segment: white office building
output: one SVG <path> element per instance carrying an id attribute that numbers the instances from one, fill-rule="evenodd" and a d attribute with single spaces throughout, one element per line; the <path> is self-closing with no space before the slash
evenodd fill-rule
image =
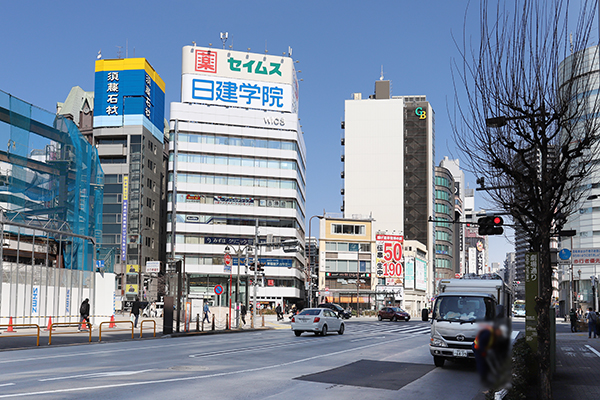
<path id="1" fill-rule="evenodd" d="M 264 265 L 264 277 L 260 273 L 256 282 L 258 300 L 264 305 L 295 304 L 305 297 L 305 260 L 304 256 L 306 183 L 306 148 L 298 120 L 298 89 L 293 60 L 289 57 L 189 46 L 183 47 L 181 102 L 171 104 L 170 113 L 171 132 L 168 189 L 167 253 L 171 258 L 184 260 L 185 270 L 189 280 L 189 294 L 200 296 L 214 305 L 227 305 L 230 290 L 234 302 L 247 302 L 253 298 L 254 272 L 245 266 L 246 254 L 250 253 L 248 264 L 254 262 L 255 237 L 260 243 L 295 239 L 301 244 L 298 252 L 286 253 L 280 248 L 258 246 L 259 262 Z M 223 263 L 226 247 L 234 258 L 231 270 Z M 216 295 L 217 284 L 225 289 L 221 296 Z M 235 293 L 239 277 L 239 296 Z"/>

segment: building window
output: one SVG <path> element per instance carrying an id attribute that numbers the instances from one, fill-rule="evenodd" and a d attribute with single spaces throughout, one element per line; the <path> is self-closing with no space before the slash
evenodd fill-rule
<path id="1" fill-rule="evenodd" d="M 365 235 L 366 229 L 366 225 L 339 224 L 331 224 L 331 233 L 334 234 L 360 235 Z"/>

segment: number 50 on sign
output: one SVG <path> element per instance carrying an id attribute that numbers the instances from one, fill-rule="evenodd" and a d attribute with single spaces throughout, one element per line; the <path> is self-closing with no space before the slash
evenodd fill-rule
<path id="1" fill-rule="evenodd" d="M 376 272 L 378 277 L 402 277 L 403 273 L 402 256 L 403 236 L 399 235 L 376 235 L 376 245 L 377 249 L 376 260 Z"/>

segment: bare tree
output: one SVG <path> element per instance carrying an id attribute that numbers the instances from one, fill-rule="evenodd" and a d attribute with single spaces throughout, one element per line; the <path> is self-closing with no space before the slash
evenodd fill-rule
<path id="1" fill-rule="evenodd" d="M 461 54 L 460 63 L 455 64 L 456 115 L 452 127 L 457 146 L 464 155 L 466 169 L 485 180 L 488 195 L 493 205 L 510 214 L 515 225 L 524 231 L 528 237 L 531 251 L 539 254 L 539 294 L 536 298 L 540 398 L 551 399 L 550 330 L 549 312 L 552 294 L 551 239 L 561 228 L 565 221 L 576 209 L 582 197 L 586 195 L 585 186 L 599 157 L 597 152 L 600 135 L 600 104 L 598 96 L 598 47 L 589 47 L 597 1 L 582 0 L 573 16 L 569 13 L 575 8 L 568 0 L 535 1 L 515 0 L 510 8 L 504 5 L 490 6 L 489 0 L 480 0 L 481 39 L 476 45 L 469 42 L 465 33 L 461 44 L 457 45 Z"/>

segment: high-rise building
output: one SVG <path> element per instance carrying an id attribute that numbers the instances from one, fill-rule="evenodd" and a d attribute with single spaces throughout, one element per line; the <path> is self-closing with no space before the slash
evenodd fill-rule
<path id="1" fill-rule="evenodd" d="M 347 219 L 355 215 L 369 215 L 373 218 L 373 234 L 403 235 L 405 240 L 417 240 L 426 246 L 429 283 L 428 292 L 433 291 L 433 257 L 435 246 L 435 227 L 428 219 L 434 215 L 434 165 L 435 115 L 425 96 L 391 96 L 389 81 L 380 80 L 375 83 L 375 93 L 365 100 L 360 93 L 353 94 L 352 99 L 345 101 L 344 136 L 342 140 L 344 148 L 342 177 L 344 181 L 344 198 L 341 209 Z M 385 285 L 385 279 L 395 277 L 378 276 L 381 285 Z"/>
<path id="2" fill-rule="evenodd" d="M 298 86 L 293 61 L 290 57 L 190 46 L 183 47 L 181 101 L 171 104 L 170 157 L 168 171 L 168 253 L 172 259 L 183 259 L 189 281 L 189 292 L 214 305 L 221 306 L 228 304 L 231 275 L 233 280 L 231 291 L 234 302 L 246 302 L 252 298 L 256 287 L 258 302 L 272 305 L 298 303 L 305 299 L 305 252 L 306 150 L 298 119 Z M 254 281 L 255 274 L 244 266 L 247 257 L 252 264 L 256 257 L 254 249 L 258 243 L 259 262 L 264 265 L 264 276 Z M 300 244 L 300 252 L 284 252 L 280 247 L 266 246 L 267 241 L 276 243 L 296 239 Z M 224 255 L 226 251 L 233 255 L 232 266 L 225 265 Z M 226 288 L 224 296 L 217 296 L 214 291 L 216 284 Z"/>
<path id="3" fill-rule="evenodd" d="M 455 224 L 454 192 L 455 184 L 452 173 L 447 169 L 440 166 L 435 166 L 435 235 L 436 239 L 435 246 L 435 275 L 436 281 L 439 279 L 447 279 L 455 277 L 455 265 L 454 260 L 456 256 L 455 239 L 456 235 L 455 230 L 457 224 Z"/>
<path id="4" fill-rule="evenodd" d="M 440 166 L 449 170 L 453 176 L 454 182 L 454 212 L 453 245 L 454 270 L 455 274 L 463 273 L 465 260 L 464 234 L 465 226 L 465 216 L 464 204 L 465 192 L 465 178 L 464 173 L 460 168 L 459 159 L 450 159 L 446 156 L 440 161 Z"/>
<path id="5" fill-rule="evenodd" d="M 96 61 L 93 121 L 93 143 L 97 149 L 102 167 L 105 173 L 102 242 L 104 246 L 112 246 L 117 260 L 116 272 L 118 276 L 117 295 L 122 294 L 124 300 L 132 300 L 137 296 L 145 300 L 153 300 L 157 293 L 156 279 L 151 279 L 146 270 L 147 261 L 160 261 L 160 243 L 167 235 L 161 228 L 161 199 L 164 192 L 163 145 L 165 138 L 164 100 L 165 96 L 165 83 L 145 58 L 128 58 Z M 144 282 L 143 275 L 148 277 Z"/>

